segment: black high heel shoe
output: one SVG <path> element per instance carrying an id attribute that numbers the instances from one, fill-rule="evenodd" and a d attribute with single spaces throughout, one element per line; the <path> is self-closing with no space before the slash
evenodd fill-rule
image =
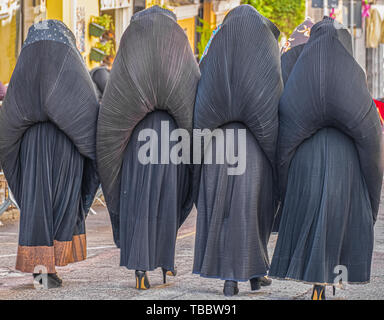
<path id="1" fill-rule="evenodd" d="M 314 285 L 312 295 L 311 300 L 326 300 L 325 292 L 326 286 L 318 285 Z"/>
<path id="2" fill-rule="evenodd" d="M 263 286 L 267 286 L 271 285 L 272 281 L 271 279 L 270 279 L 266 276 L 262 277 L 258 277 L 250 279 L 251 291 L 255 291 L 260 289 L 262 285 Z"/>
<path id="3" fill-rule="evenodd" d="M 166 281 L 166 277 L 167 275 L 171 276 L 175 276 L 177 275 L 177 271 L 176 267 L 172 272 L 171 270 L 167 270 L 164 268 L 162 268 L 163 276 L 163 282 L 165 285 Z"/>
<path id="4" fill-rule="evenodd" d="M 34 273 L 33 275 L 34 281 L 35 283 L 40 285 L 45 289 L 49 289 L 58 288 L 62 286 L 62 279 L 55 273 L 46 274 Z"/>
<path id="5" fill-rule="evenodd" d="M 146 290 L 150 288 L 150 284 L 148 279 L 146 271 L 135 270 L 136 284 L 136 289 L 141 290 Z"/>
<path id="6" fill-rule="evenodd" d="M 254 278 L 250 279 L 251 291 L 253 291 L 260 290 L 261 288 L 261 282 L 260 278 L 256 277 L 258 278 Z"/>
<path id="7" fill-rule="evenodd" d="M 238 285 L 237 281 L 226 280 L 224 284 L 223 292 L 225 296 L 233 296 L 238 294 L 239 292 Z"/>

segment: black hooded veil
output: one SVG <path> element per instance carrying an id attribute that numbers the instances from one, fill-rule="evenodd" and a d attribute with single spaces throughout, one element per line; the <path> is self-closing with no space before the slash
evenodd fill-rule
<path id="1" fill-rule="evenodd" d="M 282 48 L 281 63 L 281 71 L 284 84 L 285 85 L 293 68 L 305 45 L 309 39 L 310 35 L 310 31 L 313 25 L 314 24 L 310 18 L 306 18 L 304 22 L 295 28 L 293 32 Z M 280 202 L 275 218 L 272 232 L 278 232 L 282 211 L 282 207 Z"/>
<path id="2" fill-rule="evenodd" d="M 93 68 L 90 72 L 90 75 L 93 81 L 97 96 L 97 97 L 100 103 L 101 102 L 108 80 L 110 76 L 110 71 L 107 67 L 101 66 L 102 67 L 97 67 Z"/>
<path id="3" fill-rule="evenodd" d="M 96 127 L 98 112 L 98 105 L 92 81 L 80 54 L 76 49 L 74 36 L 61 21 L 48 20 L 31 27 L 12 76 L 5 101 L 0 113 L 0 159 L 9 185 L 20 208 L 20 234 L 16 269 L 25 272 L 33 272 L 37 265 L 44 265 L 49 273 L 55 273 L 55 265 L 61 266 L 71 262 L 82 260 L 86 258 L 85 217 L 92 203 L 98 184 L 98 178 L 95 168 Z"/>
<path id="4" fill-rule="evenodd" d="M 335 267 L 346 266 L 348 273 L 348 279 L 344 278 L 343 282 L 358 283 L 369 282 L 373 242 L 373 227 L 378 211 L 383 172 L 382 135 L 379 118 L 373 101 L 367 89 L 364 72 L 353 58 L 349 31 L 334 23 L 333 19 L 326 17 L 321 21 L 312 27 L 310 39 L 304 47 L 288 78 L 279 106 L 280 126 L 278 148 L 278 167 L 283 201 L 282 218 L 279 230 L 279 235 L 271 266 L 270 276 L 320 284 L 332 284 L 339 271 Z"/>
<path id="5" fill-rule="evenodd" d="M 197 64 L 184 31 L 178 26 L 175 15 L 169 11 L 155 6 L 135 14 L 123 36 L 120 45 L 103 98 L 98 125 L 97 144 L 98 166 L 103 190 L 110 214 L 115 242 L 121 250 L 121 265 L 130 269 L 143 270 L 152 270 L 160 266 L 168 270 L 174 270 L 174 251 L 177 232 L 192 208 L 191 170 L 188 164 L 161 163 L 161 155 L 169 156 L 170 151 L 176 143 L 171 141 L 167 151 L 160 142 L 163 123 L 169 127 L 169 132 L 180 127 L 191 135 L 193 109 L 197 84 L 200 74 Z M 150 153 L 152 157 L 157 152 L 158 163 L 142 163 L 138 157 L 142 147 L 156 140 L 159 149 Z M 151 132 L 143 141 L 139 141 L 139 135 L 145 132 Z"/>
<path id="6" fill-rule="evenodd" d="M 249 5 L 242 5 L 229 12 L 220 28 L 213 38 L 207 54 L 201 62 L 201 79 L 198 86 L 194 115 L 194 128 L 213 130 L 219 128 L 224 130 L 223 137 L 213 138 L 208 146 L 212 148 L 214 155 L 212 164 L 206 164 L 202 158 L 202 165 L 196 165 L 194 176 L 194 190 L 196 205 L 198 212 L 193 272 L 205 277 L 219 278 L 224 280 L 245 281 L 255 277 L 264 276 L 269 268 L 267 246 L 274 218 L 277 203 L 275 194 L 274 171 L 278 130 L 278 103 L 283 87 L 280 70 L 280 58 L 277 40 L 279 32 L 275 26 Z M 216 146 L 223 142 L 226 149 L 232 145 L 240 157 L 245 157 L 246 163 L 245 171 L 237 175 L 228 175 L 228 168 L 234 167 L 227 162 L 220 164 L 215 157 Z M 240 150 L 240 128 L 246 133 L 245 143 L 246 147 L 245 152 Z M 226 134 L 230 129 L 236 134 L 232 144 Z"/>

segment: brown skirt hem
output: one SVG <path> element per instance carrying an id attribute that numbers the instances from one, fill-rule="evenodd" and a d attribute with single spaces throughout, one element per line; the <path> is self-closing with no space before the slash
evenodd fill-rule
<path id="1" fill-rule="evenodd" d="M 55 266 L 65 266 L 71 263 L 78 262 L 86 259 L 86 237 L 85 233 L 80 235 L 75 235 L 71 241 L 60 241 L 54 240 L 53 246 L 18 246 L 18 250 L 16 264 L 16 269 L 22 272 L 29 273 L 55 273 L 56 271 Z"/>

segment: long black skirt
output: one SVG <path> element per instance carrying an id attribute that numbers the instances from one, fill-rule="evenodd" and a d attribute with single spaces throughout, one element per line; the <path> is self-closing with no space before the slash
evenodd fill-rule
<path id="1" fill-rule="evenodd" d="M 162 267 L 173 272 L 176 240 L 178 229 L 190 212 L 192 205 L 192 195 L 190 191 L 190 167 L 185 164 L 173 164 L 170 160 L 169 164 L 143 164 L 138 160 L 139 151 L 145 142 L 138 141 L 139 132 L 144 129 L 153 129 L 158 138 L 158 159 L 160 163 L 162 150 L 160 141 L 162 121 L 168 123 L 170 131 L 178 128 L 174 119 L 167 113 L 163 111 L 154 111 L 146 116 L 135 128 L 125 151 L 122 168 L 120 202 L 120 244 L 121 256 L 120 265 L 133 270 L 142 270 L 151 271 L 158 267 Z M 170 151 L 175 143 L 170 142 Z"/>
<path id="2" fill-rule="evenodd" d="M 20 149 L 20 168 L 21 178 L 18 193 L 20 199 L 20 230 L 16 269 L 23 272 L 34 273 L 42 272 L 55 273 L 55 266 L 63 266 L 86 258 L 85 218 L 82 205 L 81 192 L 84 160 L 72 142 L 56 126 L 49 122 L 32 125 L 24 134 Z"/>
<path id="3" fill-rule="evenodd" d="M 222 127 L 222 129 L 234 129 L 236 133 L 238 129 L 246 129 L 246 153 L 246 168 L 244 173 L 240 175 L 228 175 L 228 163 L 218 165 L 213 156 L 213 164 L 202 164 L 196 204 L 197 208 L 197 222 L 193 272 L 203 277 L 218 278 L 223 280 L 246 281 L 252 278 L 266 275 L 269 268 L 267 245 L 271 231 L 275 212 L 272 170 L 270 163 L 253 135 L 242 123 L 231 123 Z M 238 142 L 236 137 L 234 140 L 235 150 L 238 150 Z M 215 151 L 217 141 L 213 139 L 211 142 Z M 226 134 L 223 141 L 227 140 Z"/>
<path id="4" fill-rule="evenodd" d="M 347 136 L 336 129 L 330 128 L 320 129 L 314 136 L 302 143 L 296 151 L 289 170 L 287 190 L 283 206 L 282 216 L 277 243 L 271 265 L 270 276 L 277 278 L 297 280 L 310 283 L 325 284 L 332 284 L 338 275 L 343 277 L 342 281 L 352 283 L 364 283 L 369 281 L 373 246 L 373 216 L 367 187 L 361 171 L 357 150 L 352 140 Z"/>

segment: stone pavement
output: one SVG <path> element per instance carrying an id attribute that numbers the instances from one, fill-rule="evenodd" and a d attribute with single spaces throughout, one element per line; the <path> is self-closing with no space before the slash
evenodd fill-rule
<path id="1" fill-rule="evenodd" d="M 6 223 L 0 227 L 0 299 L 103 299 L 195 299 L 199 300 L 226 299 L 222 293 L 223 281 L 212 279 L 206 279 L 192 273 L 196 211 L 193 211 L 179 232 L 176 253 L 176 262 L 178 273 L 176 277 L 168 277 L 167 285 L 162 283 L 162 274 L 160 268 L 148 274 L 152 289 L 145 291 L 139 291 L 135 289 L 134 271 L 119 266 L 119 251 L 113 243 L 112 234 L 108 213 L 104 207 L 94 207 L 98 214 L 88 216 L 87 224 L 88 260 L 56 269 L 63 280 L 63 288 L 47 290 L 37 290 L 33 287 L 31 275 L 18 272 L 14 270 L 16 256 L 18 233 L 18 222 Z M 384 289 L 384 211 L 381 205 L 378 221 L 375 227 L 375 243 L 373 259 L 371 283 L 364 285 L 347 285 L 345 290 L 338 289 L 335 297 L 332 297 L 332 290 L 327 288 L 327 299 L 382 299 L 382 293 Z M 250 291 L 249 282 L 239 284 L 240 294 L 233 299 L 273 300 L 278 299 L 310 299 L 312 286 L 292 281 L 283 281 L 273 280 L 272 285 L 255 292 Z M 276 235 L 272 235 L 269 244 L 269 253 L 271 258 L 276 241 Z"/>

